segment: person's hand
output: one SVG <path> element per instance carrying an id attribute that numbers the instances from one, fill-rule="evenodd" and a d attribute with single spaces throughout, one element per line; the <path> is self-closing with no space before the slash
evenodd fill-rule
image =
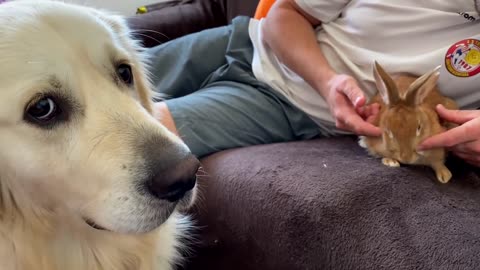
<path id="1" fill-rule="evenodd" d="M 337 128 L 355 133 L 356 135 L 375 136 L 381 136 L 381 129 L 372 124 L 372 123 L 379 113 L 379 104 L 373 104 L 365 107 L 366 98 L 363 92 L 358 86 L 356 80 L 349 75 L 335 75 L 328 81 L 327 86 L 328 91 L 327 102 L 335 119 Z"/>
<path id="2" fill-rule="evenodd" d="M 419 150 L 426 150 L 435 148 L 444 147 L 449 150 L 455 155 L 475 166 L 480 167 L 480 110 L 449 110 L 441 105 L 437 105 L 437 111 L 440 117 L 444 120 L 458 124 L 459 126 L 439 134 L 430 137 L 424 140 L 418 147 Z"/>

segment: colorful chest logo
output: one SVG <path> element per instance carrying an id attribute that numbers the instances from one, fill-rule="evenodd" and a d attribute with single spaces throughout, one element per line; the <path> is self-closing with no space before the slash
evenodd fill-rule
<path id="1" fill-rule="evenodd" d="M 472 39 L 466 39 L 456 43 L 450 47 L 446 54 L 445 61 L 445 65 L 448 71 L 452 74 L 458 77 L 470 77 L 480 73 L 480 40 Z"/>

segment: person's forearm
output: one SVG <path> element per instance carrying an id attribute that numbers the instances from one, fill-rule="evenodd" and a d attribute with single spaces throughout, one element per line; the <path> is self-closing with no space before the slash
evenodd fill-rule
<path id="1" fill-rule="evenodd" d="M 320 24 L 320 22 L 312 18 L 306 19 L 300 12 L 292 1 L 288 1 L 280 0 L 273 6 L 266 19 L 262 30 L 265 41 L 279 59 L 281 61 L 300 76 L 321 94 L 325 98 L 327 89 L 326 84 L 335 73 L 328 63 L 317 43 L 313 25 Z"/>

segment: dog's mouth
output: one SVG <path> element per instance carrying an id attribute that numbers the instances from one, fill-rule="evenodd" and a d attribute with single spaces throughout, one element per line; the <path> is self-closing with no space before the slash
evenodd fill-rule
<path id="1" fill-rule="evenodd" d="M 86 224 L 90 226 L 92 228 L 96 230 L 104 231 L 108 231 L 108 230 L 101 226 L 97 224 L 93 221 L 89 219 L 84 219 Z"/>

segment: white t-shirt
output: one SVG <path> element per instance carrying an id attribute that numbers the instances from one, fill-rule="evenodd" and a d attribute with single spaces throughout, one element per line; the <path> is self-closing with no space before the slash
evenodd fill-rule
<path id="1" fill-rule="evenodd" d="M 376 59 L 389 73 L 409 72 L 419 76 L 439 65 L 442 65 L 438 86 L 444 94 L 456 100 L 461 108 L 476 108 L 480 106 L 480 21 L 479 10 L 480 0 L 431 0 L 427 1 L 411 0 L 295 0 L 301 8 L 323 23 L 316 30 L 317 41 L 329 63 L 336 72 L 350 75 L 357 79 L 362 89 L 370 96 L 376 93 L 373 77 L 373 64 Z M 327 105 L 321 95 L 296 74 L 279 61 L 262 40 L 262 20 L 251 19 L 249 32 L 254 48 L 252 68 L 256 77 L 287 97 L 291 102 L 305 112 L 317 123 L 335 133 L 342 133 L 334 128 L 334 122 Z"/>

